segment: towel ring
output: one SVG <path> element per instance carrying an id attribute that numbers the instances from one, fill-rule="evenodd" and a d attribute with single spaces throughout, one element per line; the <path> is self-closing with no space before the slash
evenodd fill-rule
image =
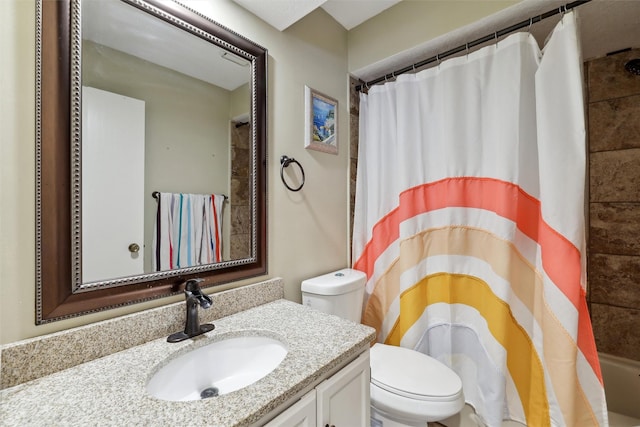
<path id="1" fill-rule="evenodd" d="M 297 192 L 297 191 L 301 190 L 305 183 L 305 175 L 304 170 L 301 164 L 296 160 L 285 155 L 283 155 L 280 160 L 281 164 L 281 168 L 280 173 L 281 179 L 286 188 L 293 192 Z M 288 165 L 292 163 L 297 164 L 302 174 L 302 183 L 297 188 L 293 188 L 286 183 L 284 176 L 284 168 L 290 166 Z"/>

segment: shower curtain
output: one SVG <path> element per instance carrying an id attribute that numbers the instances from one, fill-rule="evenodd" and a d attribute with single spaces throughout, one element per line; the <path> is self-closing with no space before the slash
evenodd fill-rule
<path id="1" fill-rule="evenodd" d="M 156 219 L 153 236 L 152 261 L 152 267 L 154 271 L 161 271 L 213 263 L 221 261 L 222 239 L 222 209 L 224 201 L 224 195 L 207 194 L 159 193 Z"/>
<path id="2" fill-rule="evenodd" d="M 462 379 L 465 399 L 488 426 L 500 426 L 503 419 L 511 419 L 530 426 L 577 426 L 608 425 L 604 392 L 585 296 L 586 285 L 584 220 L 585 136 L 580 55 L 574 11 L 565 15 L 553 32 L 542 53 L 532 35 L 520 32 L 474 53 L 443 62 L 436 67 L 411 75 L 401 75 L 393 82 L 374 87 L 360 98 L 360 138 L 353 243 L 354 267 L 368 274 L 363 322 L 376 328 L 379 342 L 412 348 L 434 357 L 454 369 Z"/>

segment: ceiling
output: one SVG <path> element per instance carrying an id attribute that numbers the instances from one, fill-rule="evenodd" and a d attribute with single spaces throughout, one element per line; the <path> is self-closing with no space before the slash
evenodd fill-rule
<path id="1" fill-rule="evenodd" d="M 320 6 L 346 29 L 349 30 L 397 3 L 402 0 L 267 0 L 233 0 L 280 31 L 284 30 Z"/>
<path id="2" fill-rule="evenodd" d="M 123 2 L 114 0 L 82 0 L 82 38 L 116 50 L 223 88 L 232 91 L 249 82 L 250 74 L 249 62 L 211 43 L 167 23 Z M 83 67 L 92 65 L 83 62 Z"/>

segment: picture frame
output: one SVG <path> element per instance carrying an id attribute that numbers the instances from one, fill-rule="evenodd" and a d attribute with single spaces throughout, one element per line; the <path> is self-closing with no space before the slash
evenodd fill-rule
<path id="1" fill-rule="evenodd" d="M 305 148 L 331 154 L 338 155 L 338 101 L 305 85 Z"/>

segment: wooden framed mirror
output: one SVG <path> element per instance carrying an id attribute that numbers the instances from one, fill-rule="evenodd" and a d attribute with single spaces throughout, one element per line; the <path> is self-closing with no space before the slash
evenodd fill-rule
<path id="1" fill-rule="evenodd" d="M 266 49 L 177 2 L 154 0 L 37 0 L 36 119 L 36 324 L 40 324 L 176 294 L 185 280 L 196 277 L 204 279 L 202 286 L 206 287 L 266 274 Z M 152 260 L 159 250 L 156 242 L 158 202 L 156 193 L 226 195 L 226 199 L 220 207 L 219 258 L 165 266 Z M 89 90 L 117 99 L 132 99 L 144 106 L 138 121 L 123 123 L 121 134 L 113 133 L 113 121 L 96 131 L 86 113 L 94 111 Z M 103 256 L 89 251 L 89 247 L 110 248 L 106 240 L 132 221 L 142 229 L 139 239 L 121 240 Z M 124 166 L 133 156 L 128 142 L 120 148 L 113 147 L 142 127 L 140 162 Z M 105 266 L 120 265 L 109 258 L 113 251 L 137 263 L 136 269 L 101 270 Z M 131 199 L 124 199 L 123 192 L 137 186 Z M 199 140 L 203 148 L 193 149 L 193 140 Z M 235 142 L 239 128 L 245 140 Z M 106 161 L 108 151 L 120 157 Z M 119 103 L 105 110 L 121 111 Z M 114 219 L 118 212 L 127 214 L 124 219 Z M 95 176 L 108 186 L 98 186 Z M 90 158 L 93 147 L 102 147 Z M 96 144 L 95 134 L 104 139 Z M 198 115 L 206 118 L 196 122 Z"/>

